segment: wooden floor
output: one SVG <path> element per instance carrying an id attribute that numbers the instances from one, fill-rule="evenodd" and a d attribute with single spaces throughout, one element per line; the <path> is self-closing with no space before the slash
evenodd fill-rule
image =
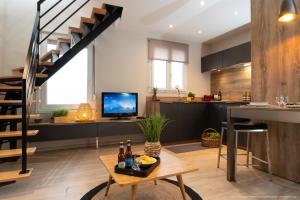
<path id="1" fill-rule="evenodd" d="M 98 156 L 108 154 L 117 153 L 118 146 L 114 147 L 103 147 L 98 150 L 90 148 L 42 152 L 37 152 L 34 156 L 30 158 L 30 165 L 34 170 L 31 178 L 9 185 L 0 188 L 0 200 L 78 200 L 88 191 L 108 179 L 108 174 L 98 160 Z M 199 166 L 199 171 L 189 174 L 183 176 L 184 183 L 192 188 L 199 193 L 204 200 L 251 199 L 300 199 L 300 185 L 274 177 L 273 183 L 269 181 L 267 174 L 253 169 L 249 169 L 242 167 L 238 169 L 238 183 L 230 183 L 226 181 L 226 161 L 222 160 L 220 169 L 216 169 L 216 161 L 217 149 L 209 149 L 186 153 L 178 154 L 182 159 L 194 162 Z M 0 171 L 7 169 L 17 169 L 20 163 L 6 163 L 0 165 Z M 133 148 L 134 151 L 143 149 L 141 146 Z"/>

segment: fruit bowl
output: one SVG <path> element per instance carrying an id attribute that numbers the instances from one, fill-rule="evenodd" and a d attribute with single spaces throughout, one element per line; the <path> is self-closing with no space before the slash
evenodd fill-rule
<path id="1" fill-rule="evenodd" d="M 139 165 L 141 168 L 145 168 L 150 166 L 156 163 L 157 161 L 157 159 L 149 156 L 143 155 L 144 156 L 140 156 L 136 158 L 135 159 L 135 160 Z"/>

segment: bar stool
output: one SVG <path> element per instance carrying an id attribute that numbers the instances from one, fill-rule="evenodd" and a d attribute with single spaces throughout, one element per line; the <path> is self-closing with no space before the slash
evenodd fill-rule
<path id="1" fill-rule="evenodd" d="M 248 120 L 249 121 L 239 122 L 235 122 L 233 123 L 235 135 L 235 142 L 236 154 L 235 159 L 236 157 L 235 164 L 235 168 L 237 168 L 237 156 L 240 155 L 246 155 L 247 159 L 246 164 L 245 164 L 241 166 L 245 166 L 249 167 L 249 162 L 250 142 L 250 134 L 258 133 L 267 135 L 266 136 L 267 157 L 267 161 L 252 155 L 252 158 L 268 165 L 268 172 L 272 178 L 272 172 L 270 154 L 270 149 L 269 134 L 268 129 L 266 124 L 262 123 L 254 123 Z M 237 153 L 238 145 L 238 137 L 240 133 L 247 133 L 247 139 L 246 154 L 239 154 Z M 226 154 L 222 154 L 222 147 L 223 147 L 222 143 L 225 131 L 227 131 L 227 122 L 222 122 L 222 126 L 220 142 L 218 156 L 218 161 L 217 166 L 219 169 L 220 163 L 220 159 L 221 157 L 227 160 L 226 156 L 228 155 Z"/>

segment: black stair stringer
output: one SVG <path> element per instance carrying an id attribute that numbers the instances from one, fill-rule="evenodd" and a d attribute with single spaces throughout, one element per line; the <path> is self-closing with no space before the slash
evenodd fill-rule
<path id="1" fill-rule="evenodd" d="M 54 63 L 54 66 L 46 70 L 47 75 L 49 76 L 47 78 L 39 79 L 36 80 L 36 86 L 40 86 L 45 82 L 60 69 L 67 63 L 77 54 L 83 49 L 87 46 L 93 41 L 104 31 L 110 26 L 119 18 L 121 18 L 123 10 L 123 8 L 118 6 L 114 6 L 115 8 L 113 12 L 109 14 L 109 17 L 108 17 L 100 24 L 93 30 L 84 37 L 77 43 L 71 48 Z M 110 6 L 111 8 L 111 5 L 107 5 Z"/>

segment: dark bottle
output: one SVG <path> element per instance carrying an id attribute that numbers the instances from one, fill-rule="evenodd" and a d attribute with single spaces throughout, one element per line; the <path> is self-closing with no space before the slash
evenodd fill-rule
<path id="1" fill-rule="evenodd" d="M 127 147 L 125 155 L 125 161 L 126 167 L 131 167 L 133 163 L 133 157 L 131 147 L 131 140 L 127 140 Z"/>
<path id="2" fill-rule="evenodd" d="M 218 93 L 218 98 L 221 102 L 222 98 L 222 94 L 220 90 Z"/>
<path id="3" fill-rule="evenodd" d="M 125 161 L 125 157 L 124 146 L 123 142 L 120 142 L 119 150 L 118 159 L 118 167 L 121 168 L 125 168 L 126 166 Z"/>

